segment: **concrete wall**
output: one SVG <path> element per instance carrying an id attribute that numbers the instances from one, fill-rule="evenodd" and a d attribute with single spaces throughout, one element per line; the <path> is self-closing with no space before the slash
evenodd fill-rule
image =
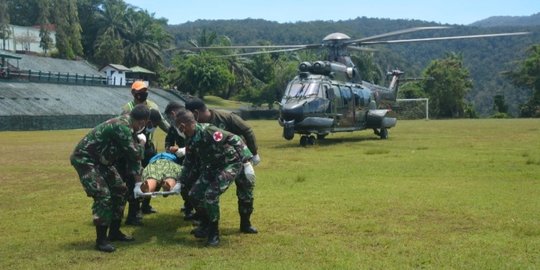
<path id="1" fill-rule="evenodd" d="M 0 80 L 0 131 L 15 130 L 39 130 L 85 128 L 91 127 L 111 117 L 121 113 L 121 107 L 133 98 L 129 87 L 86 86 L 80 85 L 67 85 L 47 83 L 41 83 L 6 81 Z M 157 103 L 162 112 L 168 103 L 173 100 L 184 104 L 182 97 L 170 91 L 150 88 L 149 99 Z"/>

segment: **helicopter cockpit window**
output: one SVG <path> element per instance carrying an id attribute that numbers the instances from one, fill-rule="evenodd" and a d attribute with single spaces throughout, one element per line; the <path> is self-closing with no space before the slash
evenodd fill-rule
<path id="1" fill-rule="evenodd" d="M 286 93 L 286 96 L 291 97 L 296 97 L 305 96 L 305 97 L 314 95 L 318 95 L 319 91 L 319 85 L 318 83 L 310 82 L 302 83 L 298 82 L 294 82 L 290 84 L 288 89 Z"/>

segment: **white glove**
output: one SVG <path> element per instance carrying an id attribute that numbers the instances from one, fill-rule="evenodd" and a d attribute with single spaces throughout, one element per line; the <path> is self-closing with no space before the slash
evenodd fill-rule
<path id="1" fill-rule="evenodd" d="M 254 182 L 256 178 L 254 169 L 251 163 L 249 162 L 247 162 L 243 164 L 244 168 L 244 173 L 246 177 L 249 181 Z"/>
<path id="2" fill-rule="evenodd" d="M 180 194 L 181 189 L 181 185 L 180 183 L 176 183 L 175 186 L 169 191 Z"/>
<path id="3" fill-rule="evenodd" d="M 144 195 L 144 194 L 141 189 L 142 182 L 137 182 L 139 183 L 136 183 L 133 192 L 134 190 L 134 195 L 135 199 L 140 198 L 138 197 L 143 197 Z"/>
<path id="4" fill-rule="evenodd" d="M 140 143 L 144 145 L 146 143 L 147 139 L 145 135 L 146 134 L 141 133 L 137 135 L 137 137 Z"/>
<path id="5" fill-rule="evenodd" d="M 176 151 L 175 155 L 179 158 L 181 158 L 185 156 L 185 147 L 181 148 L 180 148 Z"/>
<path id="6" fill-rule="evenodd" d="M 252 160 L 253 166 L 257 166 L 261 161 L 261 159 L 259 155 L 257 154 L 253 156 L 251 162 Z"/>

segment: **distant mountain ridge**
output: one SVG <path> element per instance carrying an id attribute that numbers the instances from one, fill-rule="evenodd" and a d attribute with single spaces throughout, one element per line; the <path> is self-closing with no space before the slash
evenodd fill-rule
<path id="1" fill-rule="evenodd" d="M 493 16 L 473 23 L 469 26 L 484 27 L 489 27 L 512 26 L 540 26 L 540 12 L 529 16 Z"/>

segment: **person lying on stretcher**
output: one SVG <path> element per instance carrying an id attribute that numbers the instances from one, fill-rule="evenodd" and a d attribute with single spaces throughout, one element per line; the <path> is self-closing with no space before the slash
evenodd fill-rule
<path id="1" fill-rule="evenodd" d="M 177 180 L 180 175 L 183 167 L 178 163 L 179 159 L 176 155 L 164 152 L 157 154 L 151 158 L 148 165 L 143 169 L 142 178 L 143 182 L 140 188 L 143 193 L 142 196 L 148 196 L 178 194 L 180 193 L 181 185 Z M 158 192 L 161 188 L 164 192 Z"/>

